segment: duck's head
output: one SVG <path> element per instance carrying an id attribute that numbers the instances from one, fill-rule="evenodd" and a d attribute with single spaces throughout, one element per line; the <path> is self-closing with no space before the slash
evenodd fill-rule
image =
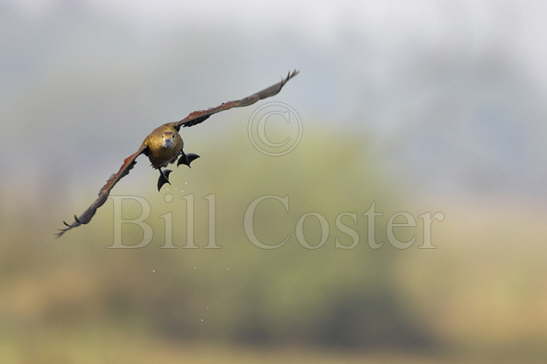
<path id="1" fill-rule="evenodd" d="M 174 147 L 175 145 L 175 141 L 176 133 L 175 131 L 167 130 L 168 131 L 164 131 L 162 135 L 162 147 L 167 148 L 169 149 Z"/>

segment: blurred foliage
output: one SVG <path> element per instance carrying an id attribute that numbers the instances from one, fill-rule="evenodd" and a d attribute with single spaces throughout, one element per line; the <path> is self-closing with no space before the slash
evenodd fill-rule
<path id="1" fill-rule="evenodd" d="M 0 314 L 10 325 L 75 325 L 82 321 L 103 320 L 125 325 L 137 323 L 169 338 L 213 339 L 269 345 L 302 344 L 355 347 L 427 347 L 432 339 L 407 308 L 396 290 L 393 272 L 396 253 L 392 248 L 373 250 L 366 245 L 366 219 L 360 215 L 354 228 L 360 232 L 361 240 L 356 248 L 348 250 L 334 248 L 336 238 L 348 245 L 348 236 L 337 230 L 334 221 L 339 212 L 352 212 L 362 215 L 374 200 L 378 209 L 391 208 L 398 195 L 382 177 L 380 167 L 368 155 L 361 138 L 336 136 L 309 132 L 296 151 L 284 157 L 265 156 L 254 150 L 248 140 L 229 135 L 193 151 L 203 155 L 193 169 L 179 168 L 173 173 L 173 184 L 159 194 L 154 189 L 156 174 L 149 170 L 144 159 L 137 165 L 149 172 L 146 184 L 136 182 L 131 175 L 116 187 L 115 194 L 137 189 L 149 202 L 153 211 L 148 220 L 156 234 L 151 244 L 142 249 L 106 249 L 112 243 L 112 203 L 105 205 L 91 223 L 55 241 L 49 234 L 56 226 L 46 226 L 31 217 L 32 229 L 14 225 L 7 227 L 9 239 L 1 248 L 1 285 L 4 299 L 0 304 Z M 329 221 L 330 235 L 324 246 L 316 250 L 305 249 L 294 238 L 295 223 L 300 216 L 311 211 L 320 213 Z M 242 215 L 252 201 L 263 195 L 289 196 L 289 212 L 276 202 L 266 201 L 257 208 L 255 230 L 261 241 L 281 241 L 288 233 L 291 237 L 282 248 L 270 250 L 259 249 L 246 238 Z M 194 194 L 197 249 L 185 249 L 186 199 L 189 193 Z M 206 249 L 208 229 L 207 201 L 201 198 L 212 193 L 216 196 L 216 242 L 222 249 Z M 161 249 L 164 242 L 162 215 L 169 212 L 173 214 L 175 249 Z M 85 207 L 95 188 L 86 184 L 81 197 L 73 204 L 62 203 L 63 210 Z M 319 224 L 311 221 L 305 224 L 306 238 L 314 244 L 320 239 Z M 123 237 L 127 243 L 140 240 L 141 230 L 128 224 Z M 35 201 L 36 209 L 61 217 L 61 208 Z M 129 201 L 125 206 L 125 216 L 138 216 L 140 208 Z M 380 222 L 376 229 L 381 239 L 384 226 Z M 11 211 L 22 218 L 26 211 Z"/>
<path id="2" fill-rule="evenodd" d="M 366 136 L 309 131 L 296 150 L 284 157 L 269 157 L 255 151 L 249 141 L 234 133 L 187 150 L 202 155 L 193 168 L 179 167 L 172 175 L 173 184 L 158 194 L 155 190 L 156 175 L 142 158 L 133 172 L 116 187 L 115 194 L 144 197 L 153 211 L 146 221 L 154 228 L 154 240 L 141 249 L 108 249 L 113 240 L 113 203 L 106 204 L 89 225 L 74 230 L 58 241 L 51 236 L 57 221 L 72 210 L 86 207 L 103 177 L 81 184 L 77 198 L 54 200 L 60 186 L 41 186 L 52 194 L 29 191 L 9 191 L 19 198 L 19 208 L 2 209 L 4 238 L 0 248 L 0 355 L 53 357 L 42 362 L 72 362 L 71 353 L 56 349 L 56 336 L 76 335 L 76 347 L 89 344 L 89 350 L 102 350 L 101 342 L 87 341 L 86 334 L 104 340 L 112 334 L 119 340 L 129 340 L 131 332 L 156 350 L 176 351 L 165 355 L 184 355 L 188 344 L 198 342 L 214 346 L 219 353 L 223 345 L 251 345 L 272 350 L 295 347 L 318 347 L 331 350 L 351 349 L 368 353 L 382 351 L 411 352 L 432 355 L 454 351 L 492 355 L 497 360 L 515 351 L 523 358 L 543 356 L 546 327 L 543 306 L 544 251 L 541 240 L 542 221 L 540 212 L 524 218 L 495 209 L 471 216 L 453 200 L 440 204 L 449 220 L 434 226 L 435 250 L 408 249 L 399 251 L 387 244 L 380 249 L 371 249 L 367 243 L 368 226 L 363 215 L 374 200 L 377 210 L 389 214 L 399 208 L 414 211 L 399 187 L 387 182 L 377 154 L 363 142 Z M 318 250 L 305 249 L 295 240 L 295 224 L 299 217 L 308 212 L 319 212 L 329 221 L 329 240 Z M 281 249 L 265 250 L 257 248 L 246 238 L 242 215 L 253 200 L 263 195 L 289 196 L 289 212 L 276 201 L 265 201 L 257 210 L 254 229 L 261 241 L 277 242 L 290 235 Z M 359 232 L 360 242 L 353 250 L 335 248 L 335 239 L 349 245 L 350 237 L 336 229 L 335 218 L 341 212 L 355 212 L 360 217 L 353 227 Z M 186 205 L 189 194 L 194 195 L 196 249 L 186 249 Z M 221 249 L 208 249 L 208 204 L 204 197 L 214 193 L 216 204 L 216 243 Z M 167 212 L 173 215 L 175 249 L 162 248 L 165 242 L 163 217 Z M 320 238 L 319 224 L 311 221 L 305 224 L 306 238 L 314 245 Z M 136 226 L 124 225 L 124 243 L 140 241 L 142 233 Z M 130 218 L 140 215 L 140 206 L 126 200 L 123 216 Z M 376 232 L 379 241 L 385 240 L 385 218 L 378 218 Z M 527 240 L 530 256 L 515 247 L 513 242 Z M 433 211 L 440 205 L 419 206 Z M 501 230 L 500 221 L 512 222 Z"/>

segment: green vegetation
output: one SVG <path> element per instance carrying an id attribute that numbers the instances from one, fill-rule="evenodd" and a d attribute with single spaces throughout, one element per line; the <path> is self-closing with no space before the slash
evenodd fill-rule
<path id="1" fill-rule="evenodd" d="M 532 358 L 546 354 L 540 343 L 547 338 L 545 319 L 540 311 L 546 297 L 537 289 L 546 273 L 539 255 L 546 253 L 542 244 L 531 245 L 535 252 L 511 251 L 519 238 L 536 239 L 540 223 L 518 221 L 523 231 L 500 227 L 504 215 L 486 220 L 490 211 L 484 211 L 481 225 L 466 220 L 467 210 L 454 203 L 440 205 L 449 220 L 435 227 L 435 240 L 439 242 L 437 250 L 395 249 L 389 245 L 373 250 L 366 243 L 367 226 L 360 218 L 355 227 L 362 240 L 353 250 L 336 249 L 335 238 L 347 243 L 349 237 L 334 229 L 322 249 L 306 250 L 294 238 L 294 226 L 299 217 L 308 212 L 319 212 L 334 228 L 336 215 L 343 212 L 363 213 L 373 201 L 386 214 L 397 209 L 413 210 L 398 188 L 385 179 L 379 162 L 360 137 L 346 136 L 342 139 L 309 133 L 295 152 L 275 159 L 256 152 L 247 141 L 229 135 L 195 150 L 203 156 L 191 170 L 180 168 L 173 173 L 173 187 L 158 194 L 153 189 L 156 174 L 135 172 L 142 179 L 128 178 L 118 185 L 114 193 L 141 196 L 149 201 L 153 211 L 147 221 L 156 233 L 152 242 L 142 249 L 106 249 L 112 242 L 112 204 L 104 205 L 93 222 L 55 241 L 51 234 L 59 217 L 70 208 L 83 208 L 93 195 L 98 179 L 80 188 L 77 199 L 54 207 L 47 195 L 41 200 L 27 191 L 18 191 L 22 208 L 3 209 L 5 238 L 0 248 L 0 363 L 103 363 L 118 362 L 144 363 L 199 362 L 296 362 L 429 362 L 422 358 L 468 353 L 479 357 L 515 351 Z M 289 212 L 275 202 L 265 202 L 257 211 L 254 228 L 261 240 L 277 242 L 292 234 L 280 249 L 260 250 L 247 239 L 243 226 L 243 215 L 250 202 L 263 195 L 290 196 Z M 197 249 L 186 249 L 186 194 L 194 193 Z M 213 193 L 216 199 L 216 242 L 221 249 L 203 249 L 208 241 L 208 216 L 206 195 Z M 175 249 L 162 249 L 165 240 L 162 215 L 173 213 Z M 320 237 L 319 225 L 311 221 L 305 225 L 306 239 L 315 243 Z M 130 225 L 124 227 L 125 242 L 139 241 L 142 231 Z M 139 207 L 128 202 L 123 213 L 128 217 L 139 216 Z M 385 224 L 377 224 L 378 240 L 385 239 Z M 31 195 L 34 210 L 23 209 Z M 484 230 L 485 220 L 492 229 Z M 47 211 L 45 218 L 37 211 Z"/>

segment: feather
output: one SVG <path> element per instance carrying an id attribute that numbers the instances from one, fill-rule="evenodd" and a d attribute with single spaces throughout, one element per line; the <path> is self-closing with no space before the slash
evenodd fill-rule
<path id="1" fill-rule="evenodd" d="M 74 221 L 70 224 L 63 220 L 65 227 L 59 230 L 56 234 L 57 237 L 60 237 L 69 230 L 82 225 L 89 223 L 95 214 L 97 209 L 103 205 L 107 200 L 110 192 L 120 179 L 127 175 L 136 163 L 136 158 L 146 150 L 147 146 L 143 143 L 137 151 L 126 158 L 118 171 L 109 178 L 105 184 L 100 190 L 98 194 L 98 197 L 80 216 L 74 215 Z"/>
<path id="2" fill-rule="evenodd" d="M 214 114 L 223 111 L 236 107 L 242 107 L 252 105 L 258 101 L 275 95 L 279 93 L 283 87 L 289 80 L 297 75 L 300 71 L 295 70 L 288 72 L 287 76 L 277 83 L 256 93 L 238 100 L 224 102 L 218 106 L 207 109 L 192 112 L 179 121 L 173 123 L 175 128 L 178 130 L 182 127 L 188 127 L 196 125 L 204 121 Z"/>

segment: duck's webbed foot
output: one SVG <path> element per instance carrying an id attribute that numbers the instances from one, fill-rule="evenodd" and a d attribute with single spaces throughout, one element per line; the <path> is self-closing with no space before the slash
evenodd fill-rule
<path id="1" fill-rule="evenodd" d="M 164 170 L 160 169 L 159 168 L 160 174 L 157 184 L 158 191 L 160 191 L 163 185 L 166 183 L 170 184 L 169 177 L 169 176 L 172 171 L 168 169 Z"/>
<path id="2" fill-rule="evenodd" d="M 185 154 L 184 152 L 183 152 L 177 163 L 177 167 L 178 166 L 181 164 L 183 164 L 189 167 L 191 167 L 191 163 L 196 159 L 200 158 L 200 156 L 196 154 L 192 153 Z"/>

